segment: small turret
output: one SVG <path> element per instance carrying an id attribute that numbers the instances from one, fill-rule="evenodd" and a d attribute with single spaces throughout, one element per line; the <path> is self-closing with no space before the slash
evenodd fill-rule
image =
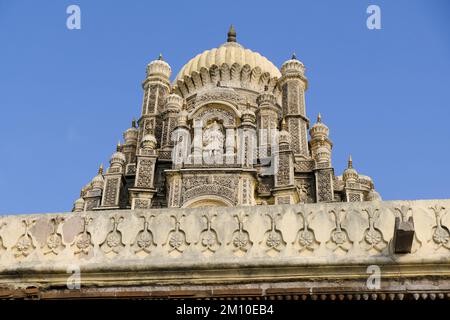
<path id="1" fill-rule="evenodd" d="M 350 155 L 348 161 L 348 166 L 346 170 L 344 171 L 343 176 L 343 180 L 346 182 L 357 182 L 359 177 L 358 173 L 357 172 L 353 167 L 352 157 Z"/>

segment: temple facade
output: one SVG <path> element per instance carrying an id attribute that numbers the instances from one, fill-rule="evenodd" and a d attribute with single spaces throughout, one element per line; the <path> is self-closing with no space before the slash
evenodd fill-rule
<path id="1" fill-rule="evenodd" d="M 316 123 L 310 127 L 305 108 L 305 91 L 308 85 L 303 64 L 294 57 L 283 64 L 280 70 L 265 58 L 240 46 L 231 27 L 226 44 L 199 54 L 183 67 L 171 84 L 171 67 L 161 58 L 148 64 L 141 115 L 124 134 L 124 142 L 119 144 L 105 172 L 101 166 L 98 173 L 82 190 L 72 212 L 0 216 L 0 299 L 86 299 L 95 298 L 261 300 L 387 300 L 450 299 L 450 200 L 381 201 L 370 178 L 359 174 L 353 167 L 351 158 L 342 176 L 336 176 L 331 162 L 332 146 L 328 129 L 319 115 Z"/>
<path id="2" fill-rule="evenodd" d="M 294 55 L 279 68 L 260 54 L 245 48 L 237 42 L 235 29 L 231 26 L 226 42 L 217 48 L 207 50 L 190 60 L 179 72 L 174 81 L 170 83 L 171 67 L 161 56 L 147 65 L 147 75 L 143 83 L 143 101 L 139 120 L 123 133 L 124 142 L 118 144 L 105 173 L 101 167 L 97 176 L 81 189 L 81 197 L 75 202 L 73 211 L 117 209 L 136 209 L 220 206 L 239 206 L 331 202 L 354 202 L 380 200 L 371 178 L 357 173 L 350 157 L 348 167 L 341 176 L 336 176 L 332 164 L 332 142 L 329 137 L 329 128 L 323 123 L 320 114 L 312 127 L 306 113 L 305 95 L 308 85 L 304 64 Z"/>

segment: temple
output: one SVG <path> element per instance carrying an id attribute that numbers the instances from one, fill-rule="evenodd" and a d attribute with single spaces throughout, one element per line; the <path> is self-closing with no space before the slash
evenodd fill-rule
<path id="1" fill-rule="evenodd" d="M 305 92 L 308 86 L 304 65 L 294 56 L 278 69 L 270 61 L 236 42 L 236 32 L 230 27 L 227 42 L 217 48 L 205 51 L 188 62 L 170 83 L 171 69 L 161 56 L 147 66 L 141 115 L 125 132 L 106 170 L 101 166 L 96 176 L 84 187 L 71 212 L 44 214 L 0 216 L 0 299 L 88 299 L 93 298 L 271 300 L 361 300 L 450 299 L 450 200 L 382 201 L 370 177 L 357 173 L 350 158 L 342 176 L 336 176 L 331 161 L 332 145 L 328 130 L 319 113 L 316 124 L 311 125 L 306 115 Z"/>
<path id="2" fill-rule="evenodd" d="M 81 196 L 74 205 L 74 211 L 83 211 L 113 209 L 142 209 L 171 207 L 236 206 L 330 202 L 356 202 L 380 199 L 371 178 L 357 173 L 350 161 L 342 176 L 335 175 L 331 159 L 333 144 L 329 137 L 329 129 L 318 114 L 316 123 L 312 127 L 306 113 L 305 94 L 308 84 L 303 63 L 294 55 L 279 68 L 260 54 L 245 48 L 237 42 L 235 29 L 231 26 L 226 43 L 218 47 L 199 54 L 184 65 L 172 83 L 170 81 L 171 69 L 161 56 L 147 65 L 147 76 L 143 83 L 143 101 L 139 120 L 123 133 L 123 144 L 119 143 L 106 172 L 101 169 L 91 182 L 82 188 Z"/>

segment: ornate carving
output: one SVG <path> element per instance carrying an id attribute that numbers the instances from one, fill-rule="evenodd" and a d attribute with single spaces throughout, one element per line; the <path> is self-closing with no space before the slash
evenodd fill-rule
<path id="1" fill-rule="evenodd" d="M 305 252 L 312 252 L 318 248 L 320 244 L 320 242 L 316 240 L 315 235 L 313 230 L 309 228 L 308 223 L 308 217 L 312 217 L 312 211 L 307 217 L 304 212 L 300 212 L 296 213 L 302 217 L 303 223 L 303 227 L 298 230 L 297 235 L 295 239 L 292 243 L 294 245 L 298 245 L 300 253 Z"/>
<path id="2" fill-rule="evenodd" d="M 331 190 L 331 178 L 330 171 L 326 170 L 321 170 L 317 172 L 317 178 L 318 200 L 321 202 L 328 202 L 333 200 L 333 196 Z"/>
<path id="3" fill-rule="evenodd" d="M 279 158 L 279 161 L 276 174 L 277 184 L 279 186 L 289 185 L 290 181 L 290 160 L 288 155 L 281 154 Z"/>
<path id="4" fill-rule="evenodd" d="M 203 150 L 211 157 L 214 155 L 222 155 L 224 146 L 224 138 L 225 138 L 222 125 L 215 120 L 206 126 L 203 132 Z"/>
<path id="5" fill-rule="evenodd" d="M 153 186 L 153 166 L 154 162 L 152 160 L 146 159 L 141 159 L 139 162 L 136 187 L 143 188 L 152 188 Z"/>
<path id="6" fill-rule="evenodd" d="M 432 239 L 436 245 L 436 250 L 443 247 L 450 250 L 450 233 L 448 228 L 442 224 L 442 220 L 444 215 L 446 214 L 445 207 L 436 205 L 430 208 L 433 212 L 435 216 L 436 224 L 433 228 L 433 232 Z"/>
<path id="7" fill-rule="evenodd" d="M 87 232 L 87 226 L 94 220 L 90 217 L 88 216 L 82 216 L 81 218 L 83 222 L 83 228 L 81 232 L 77 235 L 72 245 L 72 248 L 73 246 L 75 250 L 74 252 L 75 256 L 77 256 L 81 258 L 88 256 L 92 251 L 94 245 L 93 244 L 91 238 L 91 234 L 88 230 Z"/>
<path id="8" fill-rule="evenodd" d="M 131 163 L 127 165 L 126 169 L 126 173 L 127 175 L 131 175 L 136 174 L 136 165 L 135 163 Z"/>
<path id="9" fill-rule="evenodd" d="M 354 242 L 349 239 L 346 229 L 342 228 L 342 217 L 345 213 L 345 209 L 341 209 L 340 211 L 336 210 L 331 210 L 328 212 L 333 214 L 335 222 L 335 228 L 331 231 L 330 238 L 326 243 L 328 248 L 335 252 L 340 248 L 346 254 L 352 246 Z"/>
<path id="10" fill-rule="evenodd" d="M 195 103 L 197 105 L 202 104 L 207 102 L 218 101 L 223 101 L 230 102 L 236 105 L 240 103 L 241 101 L 239 95 L 234 92 L 234 90 L 218 88 L 198 95 L 196 98 Z"/>
<path id="11" fill-rule="evenodd" d="M 150 205 L 150 200 L 146 199 L 135 199 L 134 202 L 134 209 L 149 209 Z"/>
<path id="12" fill-rule="evenodd" d="M 265 233 L 264 237 L 260 244 L 264 244 L 266 248 L 266 252 L 270 255 L 273 256 L 277 254 L 283 250 L 286 245 L 286 243 L 283 238 L 281 231 L 277 227 L 277 218 L 282 216 L 280 213 L 275 213 L 272 212 L 264 214 L 269 217 L 270 222 L 271 226 Z"/>
<path id="13" fill-rule="evenodd" d="M 312 195 L 311 197 L 312 190 L 311 183 L 308 182 L 304 180 L 297 180 L 296 183 L 296 187 L 299 198 L 301 203 L 306 203 L 313 202 Z"/>
<path id="14" fill-rule="evenodd" d="M 208 212 L 208 213 L 201 215 L 206 221 L 206 228 L 201 231 L 200 235 L 199 240 L 196 244 L 200 243 L 203 248 L 202 252 L 206 255 L 210 255 L 214 253 L 218 248 L 221 244 L 218 237 L 216 230 L 211 227 L 212 220 L 218 215 L 216 214 L 212 214 Z"/>
<path id="15" fill-rule="evenodd" d="M 104 202 L 103 206 L 115 206 L 117 197 L 118 189 L 119 177 L 108 177 L 107 180 L 105 189 Z"/>
<path id="16" fill-rule="evenodd" d="M 289 196 L 280 196 L 278 197 L 277 198 L 277 204 L 281 205 L 286 204 L 290 204 L 291 202 L 291 197 Z"/>
<path id="17" fill-rule="evenodd" d="M 271 190 L 271 189 L 273 186 L 273 180 L 270 178 L 261 177 L 258 181 L 257 188 L 258 193 L 263 194 L 270 194 Z"/>
<path id="18" fill-rule="evenodd" d="M 100 248 L 109 256 L 115 256 L 120 253 L 120 252 L 125 246 L 122 240 L 122 233 L 118 229 L 118 225 L 124 220 L 124 216 L 111 216 L 112 225 L 112 229 L 107 235 L 104 241 L 100 244 Z"/>
<path id="19" fill-rule="evenodd" d="M 238 223 L 238 228 L 234 231 L 232 235 L 231 240 L 227 245 L 232 244 L 234 248 L 233 250 L 234 254 L 238 256 L 242 256 L 252 247 L 253 243 L 250 239 L 248 231 L 244 229 L 244 225 L 243 224 L 246 217 L 249 215 L 244 213 L 240 212 L 234 215 Z"/>
<path id="20" fill-rule="evenodd" d="M 361 194 L 357 193 L 349 193 L 349 197 L 348 201 L 351 202 L 360 202 L 362 201 L 361 196 Z"/>
<path id="21" fill-rule="evenodd" d="M 314 161 L 299 161 L 295 163 L 295 171 L 300 172 L 310 172 L 313 170 L 314 166 Z"/>
<path id="22" fill-rule="evenodd" d="M 44 255 L 50 254 L 57 255 L 63 250 L 64 250 L 65 246 L 62 241 L 62 235 L 58 232 L 58 228 L 60 224 L 64 221 L 63 217 L 58 216 L 56 217 L 51 219 L 50 222 L 52 225 L 53 229 L 52 233 L 48 236 L 46 243 L 44 247 L 44 252 L 43 250 Z"/>
<path id="23" fill-rule="evenodd" d="M 15 246 L 12 247 L 12 249 L 16 258 L 25 258 L 31 254 L 34 250 L 36 248 L 33 242 L 33 239 L 29 232 L 29 229 L 33 226 L 36 221 L 37 220 L 32 219 L 28 220 L 23 219 L 22 223 L 24 227 L 24 232 L 18 239 Z"/>
<path id="24" fill-rule="evenodd" d="M 216 195 L 224 198 L 235 204 L 237 203 L 237 196 L 238 177 L 230 175 L 216 175 L 212 176 L 204 175 L 195 175 L 183 178 L 183 201 L 184 203 L 194 198 L 204 195 Z"/>
<path id="25" fill-rule="evenodd" d="M 132 246 L 136 248 L 134 251 L 137 254 L 142 254 L 146 255 L 150 254 L 152 249 L 157 246 L 154 241 L 154 237 L 152 232 L 149 228 L 150 222 L 155 215 L 153 213 L 148 215 L 140 215 L 144 222 L 143 227 L 138 233 L 134 242 Z"/>
<path id="26" fill-rule="evenodd" d="M 361 239 L 360 244 L 364 247 L 366 251 L 375 251 L 380 252 L 387 247 L 388 242 L 384 240 L 383 234 L 379 229 L 375 227 L 375 223 L 378 221 L 380 213 L 378 209 L 367 208 L 361 210 L 367 213 L 368 217 L 369 227 L 364 231 L 364 235 L 362 241 Z"/>
<path id="27" fill-rule="evenodd" d="M 288 123 L 288 128 L 291 138 L 291 147 L 295 154 L 301 154 L 302 152 L 299 139 L 300 139 L 299 124 L 300 119 L 296 118 L 289 118 Z"/>
<path id="28" fill-rule="evenodd" d="M 176 256 L 183 253 L 187 246 L 191 245 L 186 239 L 186 235 L 183 229 L 180 227 L 182 218 L 186 215 L 179 213 L 170 217 L 174 219 L 174 228 L 169 231 L 166 243 L 162 246 L 169 246 L 168 253 Z"/>

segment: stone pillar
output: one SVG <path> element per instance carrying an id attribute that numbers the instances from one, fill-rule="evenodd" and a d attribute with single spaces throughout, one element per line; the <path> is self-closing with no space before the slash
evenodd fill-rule
<path id="1" fill-rule="evenodd" d="M 286 61 L 283 65 L 281 69 L 282 76 L 279 83 L 282 91 L 282 106 L 284 118 L 286 119 L 287 127 L 291 137 L 291 147 L 294 153 L 296 159 L 301 158 L 305 159 L 309 157 L 307 130 L 309 126 L 309 121 L 306 116 L 305 99 L 305 92 L 307 88 L 307 80 L 304 74 L 305 69 L 303 64 L 293 56 L 291 60 Z"/>
<path id="2" fill-rule="evenodd" d="M 242 120 L 241 124 L 239 128 L 239 147 L 237 160 L 239 164 L 243 167 L 247 168 L 252 167 L 257 161 L 257 153 L 256 155 L 257 147 L 256 122 L 256 117 L 253 111 L 248 108 L 242 113 Z"/>
<path id="3" fill-rule="evenodd" d="M 226 128 L 226 142 L 225 140 L 226 152 L 225 156 L 226 158 L 226 164 L 233 164 L 235 160 L 235 129 L 233 128 Z"/>
<path id="4" fill-rule="evenodd" d="M 171 72 L 170 66 L 162 60 L 162 55 L 160 58 L 151 62 L 147 67 L 147 76 L 143 83 L 144 94 L 142 108 L 142 114 L 139 120 L 139 128 L 140 126 L 139 136 L 140 140 L 145 134 L 151 134 L 155 136 L 159 146 L 161 141 L 162 129 L 162 120 L 160 114 L 164 108 L 166 97 L 170 91 L 170 83 L 169 79 Z"/>
<path id="5" fill-rule="evenodd" d="M 162 128 L 162 133 L 161 146 L 164 151 L 171 151 L 173 147 L 172 133 L 177 124 L 177 116 L 181 109 L 183 104 L 183 99 L 179 96 L 175 94 L 171 94 L 167 96 L 164 110 L 162 114 L 163 121 Z"/>
<path id="6" fill-rule="evenodd" d="M 131 209 L 151 209 L 152 199 L 157 190 L 155 188 L 155 168 L 157 156 L 156 147 L 156 138 L 152 135 L 145 135 L 142 140 L 141 147 L 137 156 L 137 162 L 136 175 L 134 187 L 129 189 L 131 201 Z"/>
<path id="7" fill-rule="evenodd" d="M 274 186 L 273 192 L 275 200 L 275 204 L 293 204 L 298 202 L 298 197 L 294 181 L 294 157 L 290 145 L 290 134 L 286 130 L 285 122 L 283 120 L 283 128 L 279 135 L 278 143 L 279 147 L 273 156 L 275 165 Z"/>
<path id="8" fill-rule="evenodd" d="M 178 170 L 166 170 L 167 190 L 167 206 L 170 208 L 177 208 L 181 207 L 182 203 L 182 176 Z"/>
<path id="9" fill-rule="evenodd" d="M 121 147 L 119 144 L 117 147 L 117 152 L 112 155 L 110 162 L 110 166 L 105 174 L 104 191 L 103 190 L 101 205 L 99 209 L 105 210 L 106 209 L 118 209 L 125 206 L 125 196 L 124 191 L 125 181 L 123 176 L 125 167 L 126 159 L 125 155 L 121 151 Z"/>
<path id="10" fill-rule="evenodd" d="M 191 147 L 191 140 L 188 122 L 188 114 L 184 108 L 179 114 L 177 120 L 177 124 L 173 132 L 172 137 L 174 146 L 172 150 L 172 164 L 173 168 L 182 168 L 184 163 L 188 162 L 193 160 L 188 157 L 190 157 Z"/>
<path id="11" fill-rule="evenodd" d="M 259 125 L 258 128 L 259 132 L 258 136 L 259 140 L 259 158 L 266 158 L 271 156 L 271 148 L 276 136 L 277 132 L 278 116 L 278 109 L 276 105 L 276 99 L 273 94 L 268 92 L 264 92 L 258 96 L 257 101 L 258 104 L 257 115 Z"/>
<path id="12" fill-rule="evenodd" d="M 123 146 L 123 152 L 125 155 L 127 164 L 131 163 L 135 163 L 136 159 L 136 154 L 138 139 L 138 130 L 136 127 L 136 122 L 133 118 L 131 127 L 124 132 L 123 134 L 124 142 L 125 142 Z"/>
<path id="13" fill-rule="evenodd" d="M 194 127 L 193 148 L 193 163 L 195 164 L 199 164 L 199 165 L 203 163 L 203 156 L 202 152 L 203 148 L 203 136 L 202 138 L 203 132 L 203 124 L 201 120 L 194 120 Z"/>

